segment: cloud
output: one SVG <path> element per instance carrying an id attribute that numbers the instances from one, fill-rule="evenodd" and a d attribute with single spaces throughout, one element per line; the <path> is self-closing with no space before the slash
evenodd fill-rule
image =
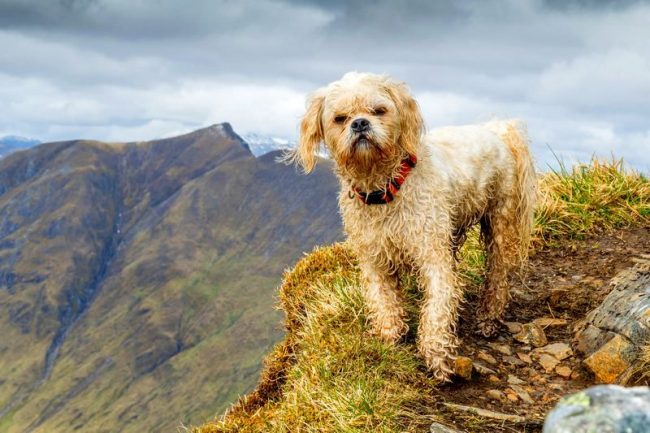
<path id="1" fill-rule="evenodd" d="M 326 14 L 317 9 L 294 5 L 290 8 L 282 2 L 243 0 L 236 1 L 224 0 L 194 0 L 190 3 L 168 0 L 149 1 L 144 0 L 0 0 L 0 28 L 55 32 L 65 34 L 85 34 L 125 40 L 162 40 L 195 38 L 211 34 L 254 30 L 256 22 L 265 21 L 280 24 L 283 18 L 291 16 L 294 20 L 283 23 L 289 30 L 301 27 L 303 23 L 317 24 L 327 20 Z"/>
<path id="2" fill-rule="evenodd" d="M 194 2 L 129 0 L 0 0 L 0 133 L 17 133 L 46 140 L 84 137 L 120 141 L 158 137 L 228 120 L 241 132 L 259 132 L 294 139 L 307 92 L 338 78 L 349 69 L 391 74 L 411 84 L 430 127 L 486 120 L 494 116 L 523 118 L 529 122 L 534 149 L 542 165 L 553 160 L 548 148 L 568 157 L 588 158 L 592 154 L 609 155 L 612 150 L 643 168 L 650 166 L 650 157 L 644 149 L 650 135 L 648 122 L 650 78 L 650 2 L 642 1 L 607 2 L 590 0 L 556 1 L 552 0 L 438 1 L 362 1 L 198 0 Z"/>
<path id="3" fill-rule="evenodd" d="M 634 51 L 620 50 L 589 54 L 553 64 L 540 74 L 539 84 L 532 92 L 531 99 L 535 102 L 562 104 L 569 101 L 573 107 L 590 112 L 602 112 L 626 110 L 633 112 L 650 112 L 650 99 L 646 96 L 650 94 L 650 59 Z"/>
<path id="4" fill-rule="evenodd" d="M 30 78 L 22 79 L 0 74 L 0 99 L 5 103 L 3 109 L 9 116 L 0 118 L 0 132 L 2 136 L 17 126 L 27 128 L 31 136 L 46 137 L 52 140 L 71 138 L 98 138 L 109 141 L 128 141 L 158 138 L 225 121 L 232 123 L 236 130 L 243 133 L 253 131 L 290 137 L 296 134 L 297 124 L 304 108 L 304 94 L 289 87 L 280 85 L 260 85 L 234 81 L 183 81 L 170 85 L 154 85 L 144 88 L 127 88 L 113 85 L 96 87 L 91 92 L 60 89 L 41 79 Z"/>

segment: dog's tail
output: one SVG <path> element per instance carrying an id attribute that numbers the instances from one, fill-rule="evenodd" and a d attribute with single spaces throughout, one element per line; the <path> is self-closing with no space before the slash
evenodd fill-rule
<path id="1" fill-rule="evenodd" d="M 524 266 L 527 262 L 530 243 L 533 231 L 535 206 L 538 192 L 538 181 L 529 147 L 529 141 L 525 124 L 517 120 L 506 121 L 505 131 L 502 130 L 501 137 L 513 156 L 515 164 L 515 191 L 517 204 L 516 213 L 516 223 L 520 230 L 521 241 L 520 246 L 520 265 Z"/>

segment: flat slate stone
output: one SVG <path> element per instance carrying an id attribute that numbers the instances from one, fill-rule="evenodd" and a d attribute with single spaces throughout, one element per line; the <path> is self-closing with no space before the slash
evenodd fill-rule
<path id="1" fill-rule="evenodd" d="M 442 424 L 435 422 L 431 425 L 430 429 L 430 433 L 463 433 L 459 431 Z"/>

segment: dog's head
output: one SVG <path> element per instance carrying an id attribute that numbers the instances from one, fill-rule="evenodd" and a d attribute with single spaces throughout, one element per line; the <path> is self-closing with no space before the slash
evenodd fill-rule
<path id="1" fill-rule="evenodd" d="M 387 76 L 353 72 L 344 75 L 342 79 L 316 91 L 308 98 L 307 111 L 301 123 L 299 143 L 293 157 L 308 173 L 315 166 L 315 156 L 323 142 L 340 170 L 354 178 L 362 178 L 388 170 L 392 170 L 406 155 L 417 153 L 423 130 L 423 123 L 418 106 L 404 83 L 396 81 Z"/>

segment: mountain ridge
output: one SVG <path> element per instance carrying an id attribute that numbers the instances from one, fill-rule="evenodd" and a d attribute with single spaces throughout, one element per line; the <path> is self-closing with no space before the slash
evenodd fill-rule
<path id="1" fill-rule="evenodd" d="M 244 141 L 226 124 L 218 124 L 176 137 L 145 142 L 111 144 L 87 140 L 43 144 L 0 160 L 0 302 L 9 321 L 0 321 L 0 328 L 10 337 L 0 345 L 0 432 L 57 431 L 75 426 L 101 431 L 171 428 L 224 407 L 253 385 L 264 350 L 280 337 L 279 318 L 271 299 L 282 270 L 317 243 L 328 243 L 341 237 L 336 206 L 336 182 L 326 161 L 316 176 L 300 176 L 294 168 L 275 163 L 275 157 L 255 158 Z M 182 410 L 173 403 L 191 391 L 171 391 L 181 379 L 198 386 L 189 373 L 198 371 L 204 385 L 221 390 Z M 204 357 L 221 359 L 222 366 L 211 363 L 202 367 Z M 312 197 L 332 195 L 315 206 Z"/>

